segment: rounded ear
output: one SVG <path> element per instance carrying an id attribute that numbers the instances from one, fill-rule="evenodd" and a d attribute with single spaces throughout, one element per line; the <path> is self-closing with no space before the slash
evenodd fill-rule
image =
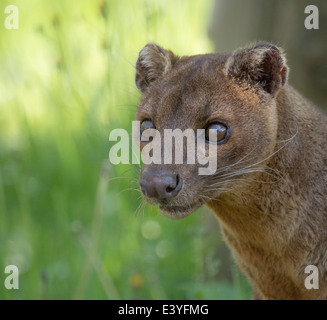
<path id="1" fill-rule="evenodd" d="M 288 68 L 286 64 L 286 59 L 281 49 L 276 46 L 269 43 L 260 43 L 250 47 L 236 51 L 232 56 L 227 59 L 224 69 L 224 73 L 230 78 L 233 78 L 236 82 L 246 84 L 254 87 L 258 87 L 268 93 L 273 95 L 287 82 Z"/>
<path id="2" fill-rule="evenodd" d="M 154 43 L 149 43 L 140 51 L 138 59 L 136 63 L 136 69 L 135 82 L 138 89 L 143 93 L 149 85 L 153 81 L 160 77 L 169 70 L 170 70 L 179 58 L 172 53 L 171 51 L 163 49 Z"/>

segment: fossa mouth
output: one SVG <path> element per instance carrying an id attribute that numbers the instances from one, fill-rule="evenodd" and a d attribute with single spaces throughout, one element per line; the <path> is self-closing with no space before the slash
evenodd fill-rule
<path id="1" fill-rule="evenodd" d="M 203 204 L 197 203 L 196 204 L 192 204 L 184 206 L 168 205 L 160 204 L 159 207 L 160 212 L 165 216 L 172 219 L 181 219 L 187 217 L 200 207 Z"/>

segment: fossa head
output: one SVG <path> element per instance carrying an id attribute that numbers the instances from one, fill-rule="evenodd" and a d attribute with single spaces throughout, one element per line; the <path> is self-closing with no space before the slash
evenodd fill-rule
<path id="1" fill-rule="evenodd" d="M 196 134 L 198 129 L 203 129 L 204 151 L 207 155 L 210 146 L 214 151 L 216 167 L 213 174 L 199 175 L 199 167 L 203 166 L 197 159 L 193 164 L 172 162 L 171 164 L 147 164 L 143 166 L 140 178 L 140 186 L 146 200 L 154 205 L 158 205 L 161 212 L 171 218 L 183 218 L 205 203 L 219 198 L 224 192 L 235 192 L 240 188 L 244 188 L 240 181 L 244 175 L 256 174 L 255 166 L 263 162 L 274 150 L 278 128 L 276 102 L 277 93 L 286 83 L 288 70 L 284 56 L 279 48 L 269 43 L 262 43 L 230 53 L 222 53 L 180 57 L 154 43 L 150 43 L 141 50 L 136 65 L 136 85 L 143 95 L 137 107 L 136 120 L 140 121 L 139 136 L 146 135 L 147 129 L 155 129 L 163 136 L 166 129 L 193 130 L 196 145 L 200 138 Z M 142 150 L 151 140 L 151 139 L 141 139 L 140 144 Z M 187 141 L 183 142 L 182 149 L 187 153 Z M 164 154 L 164 142 L 160 146 Z"/>

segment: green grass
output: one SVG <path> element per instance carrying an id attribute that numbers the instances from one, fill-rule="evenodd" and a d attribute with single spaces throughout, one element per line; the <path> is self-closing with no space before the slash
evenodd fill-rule
<path id="1" fill-rule="evenodd" d="M 111 142 L 107 141 L 110 131 L 115 128 L 125 128 L 130 131 L 137 103 L 140 97 L 134 85 L 134 66 L 139 50 L 149 41 L 155 40 L 164 47 L 171 48 L 179 55 L 209 52 L 214 50 L 207 38 L 206 29 L 213 1 L 148 1 L 144 0 L 122 1 L 64 1 L 46 2 L 32 0 L 15 2 L 19 9 L 19 30 L 6 30 L 0 22 L 0 299 L 227 299 L 248 298 L 250 289 L 236 270 L 232 282 L 216 280 L 219 273 L 219 259 L 213 254 L 221 241 L 217 226 L 217 232 L 207 231 L 213 220 L 208 212 L 202 210 L 181 221 L 170 221 L 148 205 L 143 208 L 138 192 L 126 189 L 138 187 L 132 179 L 110 179 L 117 177 L 138 178 L 130 165 L 112 166 L 107 159 Z M 5 265 L 16 264 L 20 272 L 20 290 L 6 290 L 3 285 Z M 0 13 L 8 5 L 11 1 L 0 1 Z"/>

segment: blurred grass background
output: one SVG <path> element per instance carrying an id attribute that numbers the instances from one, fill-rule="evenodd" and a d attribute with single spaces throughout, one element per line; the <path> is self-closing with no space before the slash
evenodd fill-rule
<path id="1" fill-rule="evenodd" d="M 141 205 L 140 193 L 135 192 L 137 175 L 130 166 L 111 166 L 108 160 L 110 144 L 107 137 L 112 129 L 125 127 L 129 132 L 140 95 L 134 85 L 134 66 L 138 53 L 147 42 L 154 41 L 180 55 L 212 52 L 214 48 L 207 35 L 208 21 L 214 6 L 213 0 L 189 1 L 137 0 L 53 1 L 28 0 L 15 2 L 19 10 L 19 30 L 5 30 L 3 23 L 6 15 L 0 14 L 0 299 L 241 299 L 250 297 L 249 285 L 233 265 L 230 278 L 219 275 L 221 261 L 215 250 L 221 241 L 218 224 L 205 208 L 185 220 L 171 221 L 157 213 L 157 209 Z M 3 285 L 5 265 L 16 264 L 20 272 L 20 290 L 6 290 Z M 1 0 L 0 12 L 13 2 Z M 116 177 L 130 177 L 127 179 L 110 179 Z"/>

